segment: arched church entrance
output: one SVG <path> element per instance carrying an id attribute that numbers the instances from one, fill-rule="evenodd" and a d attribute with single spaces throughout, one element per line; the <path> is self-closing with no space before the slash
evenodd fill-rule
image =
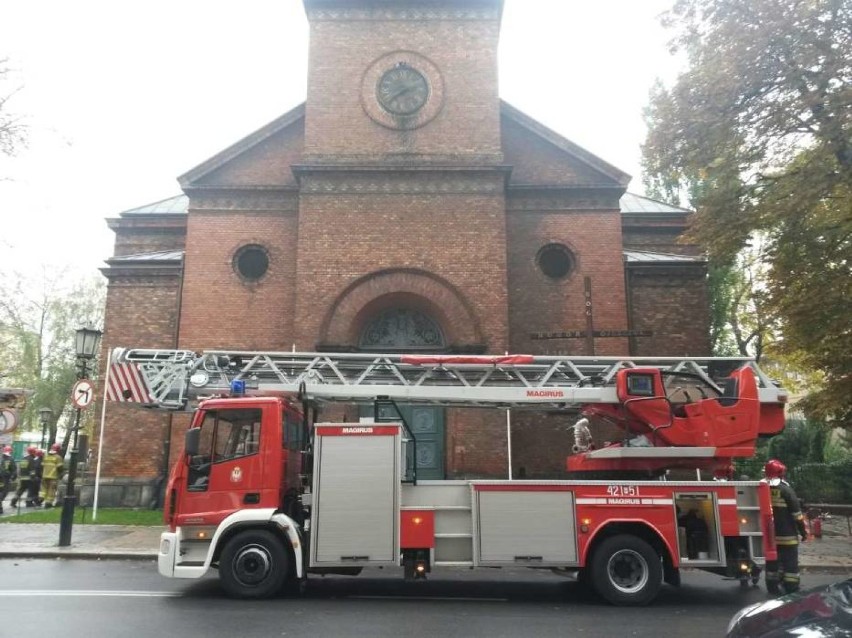
<path id="1" fill-rule="evenodd" d="M 361 351 L 388 353 L 428 352 L 437 353 L 445 351 L 447 347 L 445 336 L 438 322 L 424 312 L 409 308 L 391 308 L 379 313 L 367 321 L 361 333 L 358 346 Z M 400 410 L 416 440 L 416 462 L 418 479 L 428 480 L 443 479 L 445 475 L 444 459 L 445 441 L 445 409 L 440 407 L 416 405 L 399 405 Z M 372 416 L 372 406 L 363 406 L 361 416 Z M 380 414 L 384 418 L 396 418 L 396 414 Z"/>

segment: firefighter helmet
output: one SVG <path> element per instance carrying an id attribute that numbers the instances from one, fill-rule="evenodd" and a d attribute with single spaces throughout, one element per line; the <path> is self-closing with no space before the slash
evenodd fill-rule
<path id="1" fill-rule="evenodd" d="M 35 446 L 28 446 L 26 449 L 27 454 L 30 455 L 34 455 L 37 449 Z"/>
<path id="2" fill-rule="evenodd" d="M 787 468 L 779 459 L 771 459 L 764 465 L 764 472 L 766 477 L 770 479 L 780 479 L 785 477 Z"/>
<path id="3" fill-rule="evenodd" d="M 42 449 L 37 449 L 39 448 L 35 449 L 35 455 L 40 458 L 44 456 L 44 450 Z"/>
<path id="4" fill-rule="evenodd" d="M 13 451 L 12 447 L 8 445 L 6 445 L 5 447 L 4 445 L 2 452 L 7 455 L 11 455 Z"/>
<path id="5" fill-rule="evenodd" d="M 61 444 L 57 443 L 55 443 L 50 447 L 50 451 L 58 453 L 61 452 Z"/>

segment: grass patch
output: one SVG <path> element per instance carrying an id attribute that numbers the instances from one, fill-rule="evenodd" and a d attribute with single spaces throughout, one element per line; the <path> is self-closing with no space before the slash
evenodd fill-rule
<path id="1" fill-rule="evenodd" d="M 74 524 L 94 524 L 144 526 L 163 526 L 163 512 L 159 510 L 123 508 L 99 508 L 96 521 L 92 521 L 92 508 L 84 508 L 77 506 L 74 513 Z M 0 523 L 4 524 L 27 523 L 59 524 L 62 510 L 61 506 L 48 509 L 29 509 L 21 508 L 19 514 L 8 515 L 0 518 Z"/>

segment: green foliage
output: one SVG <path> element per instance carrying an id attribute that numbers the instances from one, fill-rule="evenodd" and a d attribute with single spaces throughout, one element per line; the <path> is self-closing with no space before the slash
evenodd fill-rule
<path id="1" fill-rule="evenodd" d="M 708 287 L 711 311 L 711 335 L 714 355 L 719 356 L 748 356 L 760 361 L 767 344 L 771 342 L 774 325 L 766 310 L 767 300 L 763 289 L 766 276 L 763 264 L 763 255 L 759 249 L 749 247 L 732 260 L 711 259 L 708 275 Z"/>
<path id="2" fill-rule="evenodd" d="M 687 198 L 698 213 L 689 238 L 705 246 L 720 269 L 733 262 L 750 241 L 758 240 L 765 253 L 766 268 L 761 285 L 754 287 L 764 314 L 754 323 L 780 330 L 778 352 L 822 373 L 822 382 L 802 405 L 810 414 L 852 428 L 852 331 L 848 328 L 852 309 L 852 43 L 852 5 L 846 0 L 678 0 L 667 19 L 678 31 L 673 46 L 687 52 L 689 67 L 671 88 L 656 86 L 646 113 L 649 131 L 643 150 L 643 163 L 648 182 L 655 190 L 676 198 Z M 721 311 L 731 302 L 716 292 Z"/>
<path id="3" fill-rule="evenodd" d="M 38 409 L 45 407 L 50 408 L 53 413 L 48 425 L 48 445 L 55 441 L 58 422 L 71 413 L 70 393 L 77 376 L 77 367 L 74 351 L 74 332 L 83 324 L 102 325 L 105 289 L 101 278 L 64 284 L 65 273 L 45 273 L 41 281 L 33 281 L 14 273 L 0 274 L 0 370 L 3 385 L 26 388 L 34 391 L 21 418 L 21 428 L 40 431 Z M 90 376 L 94 376 L 96 369 L 90 371 Z"/>
<path id="4" fill-rule="evenodd" d="M 74 524 L 92 524 L 146 526 L 164 526 L 162 510 L 148 510 L 121 508 L 99 508 L 97 514 L 97 521 L 92 521 L 92 509 L 76 506 L 74 514 Z M 61 506 L 49 509 L 41 509 L 34 511 L 22 508 L 19 515 L 0 518 L 0 523 L 38 523 L 42 524 L 59 523 L 62 510 Z"/>
<path id="5" fill-rule="evenodd" d="M 806 463 L 793 468 L 789 473 L 789 479 L 796 491 L 798 497 L 802 499 L 807 503 L 852 503 L 852 459 L 830 463 Z"/>
<path id="6" fill-rule="evenodd" d="M 762 469 L 768 458 L 778 458 L 788 467 L 788 479 L 794 487 L 799 497 L 810 503 L 852 503 L 852 436 L 840 430 L 832 430 L 823 423 L 799 420 L 790 420 L 782 434 L 760 442 L 753 458 L 736 459 L 735 464 L 737 478 L 755 480 L 762 478 Z"/>
<path id="7" fill-rule="evenodd" d="M 766 458 L 776 458 L 780 460 L 789 468 L 812 462 L 820 463 L 824 462 L 824 450 L 826 443 L 826 429 L 823 424 L 798 420 L 789 420 L 783 432 L 770 439 L 767 447 Z"/>

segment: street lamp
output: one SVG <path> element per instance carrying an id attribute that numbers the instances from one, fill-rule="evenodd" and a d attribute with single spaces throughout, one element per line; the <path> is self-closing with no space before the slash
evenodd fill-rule
<path id="1" fill-rule="evenodd" d="M 52 409 L 45 407 L 38 410 L 39 418 L 42 428 L 40 447 L 42 449 L 44 449 L 46 444 L 46 437 L 47 427 L 49 423 L 51 417 L 53 413 Z"/>
<path id="2" fill-rule="evenodd" d="M 77 469 L 78 445 L 78 436 L 82 409 L 78 406 L 76 411 L 70 460 L 70 465 L 66 490 L 60 522 L 59 546 L 67 546 L 71 544 L 71 539 L 74 511 L 76 503 L 75 482 Z M 102 332 L 90 327 L 81 327 L 76 331 L 75 342 L 75 351 L 80 367 L 77 375 L 80 380 L 88 378 L 88 363 L 96 356 Z"/>

